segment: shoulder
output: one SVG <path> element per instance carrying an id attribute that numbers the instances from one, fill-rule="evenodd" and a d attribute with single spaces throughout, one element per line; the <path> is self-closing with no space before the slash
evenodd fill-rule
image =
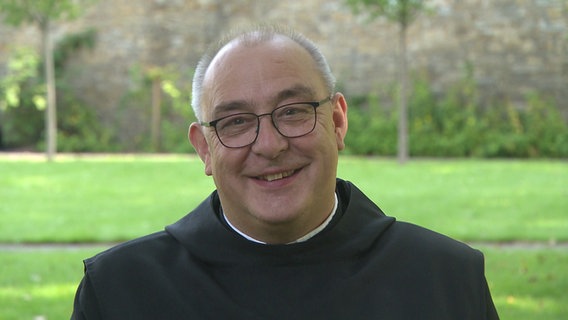
<path id="1" fill-rule="evenodd" d="M 113 272 L 123 270 L 128 270 L 128 266 L 137 265 L 141 265 L 159 262 L 178 251 L 182 250 L 178 242 L 163 230 L 152 234 L 128 241 L 110 248 L 84 261 L 86 271 L 94 271 L 95 269 L 99 272 Z"/>
<path id="2" fill-rule="evenodd" d="M 397 221 L 390 227 L 383 240 L 389 245 L 401 252 L 408 252 L 416 259 L 425 259 L 429 261 L 442 261 L 448 265 L 460 265 L 465 268 L 469 269 L 474 268 L 476 272 L 483 272 L 483 254 L 479 251 L 462 242 L 426 228 L 405 222 Z"/>
<path id="3" fill-rule="evenodd" d="M 145 317 L 134 316 L 135 312 L 153 312 L 155 306 L 167 305 L 166 301 L 168 294 L 156 296 L 155 292 L 170 293 L 177 283 L 183 282 L 184 273 L 191 273 L 182 266 L 183 259 L 187 260 L 189 255 L 177 241 L 164 231 L 162 231 L 117 245 L 84 261 L 85 267 L 85 274 L 75 305 L 76 309 L 84 311 L 88 315 L 101 313 L 101 319 L 119 319 L 134 318 L 141 319 Z"/>
<path id="4" fill-rule="evenodd" d="M 352 183 L 338 179 L 337 182 L 337 188 L 343 209 L 350 218 L 351 223 L 354 219 L 364 221 L 355 225 L 358 234 L 365 230 L 377 237 L 376 242 L 380 247 L 394 248 L 396 252 L 411 252 L 414 254 L 434 257 L 438 255 L 461 258 L 482 259 L 481 253 L 466 244 L 434 231 L 411 223 L 396 220 L 394 217 L 387 216 L 382 212 L 380 208 Z"/>
<path id="5" fill-rule="evenodd" d="M 113 268 L 119 270 L 125 265 L 134 263 L 147 264 L 159 264 L 173 256 L 188 252 L 184 247 L 197 241 L 205 237 L 211 233 L 212 225 L 215 225 L 214 210 L 215 205 L 218 201 L 215 192 L 202 202 L 199 206 L 175 223 L 168 226 L 164 230 L 125 242 L 100 253 L 93 257 L 85 260 L 85 265 L 86 271 L 105 268 Z"/>

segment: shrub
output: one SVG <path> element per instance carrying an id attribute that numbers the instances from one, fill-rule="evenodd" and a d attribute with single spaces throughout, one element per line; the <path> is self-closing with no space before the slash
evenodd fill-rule
<path id="1" fill-rule="evenodd" d="M 512 157 L 517 158 L 541 157 L 568 158 L 568 126 L 560 111 L 554 104 L 535 93 L 528 94 L 524 102 L 519 102 L 515 105 L 506 99 L 499 101 L 494 101 L 488 106 L 481 105 L 476 84 L 473 77 L 473 70 L 468 65 L 464 77 L 443 94 L 435 94 L 429 83 L 427 75 L 423 73 L 414 77 L 412 94 L 409 100 L 409 134 L 410 152 L 412 156 L 443 157 Z M 351 154 L 374 155 L 392 155 L 396 154 L 397 128 L 397 114 L 380 105 L 377 95 L 371 95 L 350 99 L 349 120 L 349 130 L 346 140 L 346 152 Z M 388 97 L 384 100 L 396 101 L 396 98 Z"/>

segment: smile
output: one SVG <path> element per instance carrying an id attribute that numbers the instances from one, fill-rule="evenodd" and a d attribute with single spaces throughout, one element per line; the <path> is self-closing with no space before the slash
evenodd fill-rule
<path id="1" fill-rule="evenodd" d="M 295 170 L 289 170 L 291 171 L 287 171 L 274 174 L 260 176 L 256 179 L 264 180 L 269 182 L 285 178 L 290 176 L 294 174 L 295 172 Z"/>

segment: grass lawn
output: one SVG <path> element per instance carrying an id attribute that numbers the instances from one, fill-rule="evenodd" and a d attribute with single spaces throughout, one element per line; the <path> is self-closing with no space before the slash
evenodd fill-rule
<path id="1" fill-rule="evenodd" d="M 389 215 L 395 216 L 399 219 L 418 224 L 462 240 L 471 241 L 514 241 L 519 240 L 568 241 L 568 163 L 564 161 L 490 160 L 416 160 L 402 166 L 390 160 L 383 160 L 345 157 L 340 159 L 339 175 L 353 181 Z"/>
<path id="2" fill-rule="evenodd" d="M 138 157 L 130 156 L 59 157 L 55 163 L 45 163 L 42 158 L 15 158 L 0 155 L 0 243 L 35 242 L 110 242 L 126 240 L 162 229 L 166 225 L 174 222 L 201 202 L 214 188 L 211 178 L 204 175 L 202 164 L 198 158 L 188 155 Z M 479 243 L 486 241 L 568 241 L 568 167 L 566 161 L 442 160 L 415 160 L 402 167 L 390 159 L 344 157 L 340 159 L 339 176 L 356 184 L 389 215 L 430 228 L 459 239 Z M 568 251 L 565 246 L 538 250 L 527 248 L 513 249 L 482 245 L 481 249 L 486 253 L 487 277 L 502 319 L 565 319 L 568 315 Z M 74 293 L 82 274 L 81 260 L 103 248 L 73 250 L 46 250 L 0 251 L 0 301 L 1 319 L 65 319 L 69 317 Z"/>
<path id="3" fill-rule="evenodd" d="M 539 319 L 556 320 L 566 319 L 568 312 L 568 297 L 565 293 L 568 288 L 568 272 L 565 267 L 568 263 L 568 251 L 555 249 L 532 250 L 506 249 L 491 247 L 481 247 L 486 255 L 486 271 L 494 300 L 502 319 L 529 320 Z M 40 319 L 68 319 L 71 313 L 74 294 L 82 275 L 81 259 L 92 255 L 103 247 L 96 249 L 84 249 L 75 251 L 61 250 L 29 250 L 18 252 L 0 252 L 0 308 L 3 320 Z"/>
<path id="4" fill-rule="evenodd" d="M 0 315 L 1 320 L 70 319 L 74 294 L 81 279 L 83 270 L 81 260 L 103 249 L 102 247 L 86 250 L 67 251 L 47 250 L 1 251 L 0 257 Z"/>
<path id="5" fill-rule="evenodd" d="M 166 225 L 174 222 L 201 202 L 214 188 L 211 178 L 204 175 L 202 163 L 194 156 L 127 157 L 123 156 L 71 158 L 63 157 L 53 164 L 31 159 L 17 159 L 0 157 L 0 242 L 64 242 L 121 241 L 162 229 Z M 355 183 L 389 215 L 427 227 L 462 240 L 473 241 L 496 241 L 523 240 L 568 241 L 568 185 L 568 165 L 562 161 L 417 160 L 402 166 L 389 159 L 341 157 L 338 175 Z"/>
<path id="6" fill-rule="evenodd" d="M 568 252 L 567 248 L 541 249 L 498 248 L 479 247 L 486 255 L 486 274 L 493 297 L 501 319 L 536 319 L 559 320 L 568 318 L 568 267 Z"/>
<path id="7" fill-rule="evenodd" d="M 63 157 L 53 164 L 35 160 L 7 160 L 0 158 L 0 198 L 4 201 L 0 206 L 0 242 L 66 242 L 121 241 L 162 229 L 165 225 L 175 222 L 202 201 L 213 189 L 213 181 L 204 175 L 200 159 L 192 156 L 175 156 L 143 157 L 121 156 L 101 157 L 97 156 L 77 159 Z"/>

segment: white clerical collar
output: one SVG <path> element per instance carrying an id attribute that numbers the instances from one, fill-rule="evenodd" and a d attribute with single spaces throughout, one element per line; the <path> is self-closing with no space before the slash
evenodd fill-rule
<path id="1" fill-rule="evenodd" d="M 329 215 L 324 222 L 314 229 L 305 235 L 294 241 L 287 243 L 290 244 L 304 242 L 308 240 L 316 235 L 320 232 L 330 223 L 334 216 L 337 210 L 338 204 L 338 199 L 337 194 L 334 193 L 335 199 L 334 207 Z M 229 226 L 236 232 L 247 240 L 261 244 L 265 244 L 267 243 L 253 238 L 241 231 L 233 225 L 231 223 L 223 211 L 222 213 L 223 217 Z"/>

